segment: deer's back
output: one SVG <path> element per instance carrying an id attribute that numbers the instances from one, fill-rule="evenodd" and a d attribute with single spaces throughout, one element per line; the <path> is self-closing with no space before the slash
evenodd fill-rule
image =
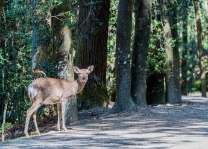
<path id="1" fill-rule="evenodd" d="M 56 98 L 60 98 L 70 96 L 73 94 L 75 94 L 77 89 L 76 85 L 74 85 L 74 82 L 64 79 L 46 78 L 39 78 L 35 80 L 28 86 L 30 92 L 30 89 L 37 92 L 37 95 L 43 97 L 44 99 L 50 96 Z"/>

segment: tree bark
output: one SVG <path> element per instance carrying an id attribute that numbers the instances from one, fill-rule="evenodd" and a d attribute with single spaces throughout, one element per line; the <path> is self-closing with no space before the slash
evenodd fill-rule
<path id="1" fill-rule="evenodd" d="M 183 30 L 182 35 L 183 33 L 182 37 L 183 36 L 182 38 L 183 42 L 182 57 L 181 64 L 181 76 L 182 74 L 181 78 L 182 80 L 181 87 L 181 91 L 182 95 L 187 95 L 188 82 L 187 79 L 188 75 L 187 74 L 188 67 L 187 62 L 187 58 L 186 58 L 188 54 L 188 46 L 187 48 L 188 40 L 188 13 L 186 10 L 183 17 L 184 22 L 183 23 Z M 188 8 L 188 3 L 189 2 L 185 1 L 184 7 L 185 9 Z"/>
<path id="2" fill-rule="evenodd" d="M 53 76 L 54 78 L 54 62 L 54 55 L 53 48 L 51 48 L 51 32 L 50 25 L 52 24 L 48 24 L 47 20 L 43 18 L 50 17 L 45 15 L 45 14 L 39 6 L 41 2 L 40 0 L 35 0 L 31 2 L 32 4 L 32 9 L 33 13 L 32 20 L 32 49 L 31 53 L 32 61 L 32 70 L 39 70 L 44 71 L 47 75 L 48 76 Z M 41 16 L 43 17 L 38 17 Z"/>
<path id="3" fill-rule="evenodd" d="M 109 10 L 110 4 L 110 0 L 97 1 L 93 0 L 80 0 L 79 18 L 77 32 L 77 47 L 75 61 L 75 65 L 81 68 L 86 68 L 91 65 L 94 65 L 94 71 L 89 76 L 88 82 L 82 92 L 78 96 L 79 109 L 86 109 L 91 108 L 95 106 L 102 106 L 107 104 L 106 78 L 107 56 L 107 50 L 108 28 Z"/>
<path id="4" fill-rule="evenodd" d="M 1 17 L 3 13 L 4 0 L 1 0 L 0 3 L 0 18 L 1 18 Z M 1 23 L 1 19 L 0 20 L 0 24 Z"/>
<path id="5" fill-rule="evenodd" d="M 165 44 L 166 54 L 167 55 L 166 62 L 167 71 L 166 76 L 166 102 L 173 103 L 181 102 L 181 93 L 180 82 L 180 78 L 179 73 L 180 75 L 179 63 L 180 63 L 178 47 L 177 38 L 177 28 L 172 26 L 176 26 L 177 22 L 177 16 L 176 7 L 173 5 L 171 5 L 175 3 L 171 0 L 168 1 L 169 7 L 168 9 L 167 4 L 164 0 L 161 1 L 162 9 L 163 13 L 161 18 L 162 20 L 164 30 L 164 34 L 163 36 Z M 174 47 L 173 45 L 173 40 L 176 40 Z M 172 16 L 168 16 L 170 15 L 170 10 L 172 14 L 173 12 Z M 173 27 L 172 29 L 170 28 Z"/>
<path id="6" fill-rule="evenodd" d="M 152 1 L 141 0 L 137 0 L 135 3 L 135 32 L 133 50 L 132 64 L 132 68 L 131 72 L 132 74 L 131 87 L 131 96 L 134 102 L 138 105 L 146 105 L 146 83 L 147 73 L 146 75 L 147 62 L 148 50 L 150 34 L 151 14 Z"/>
<path id="7" fill-rule="evenodd" d="M 131 30 L 132 26 L 131 24 L 132 22 L 132 0 L 127 0 L 129 1 L 123 0 L 119 0 L 118 11 L 117 25 L 116 44 L 116 101 L 112 111 L 114 112 L 127 110 L 131 109 L 134 105 L 134 104 L 131 98 L 131 90 L 130 88 L 131 84 L 130 55 Z"/>
<path id="8" fill-rule="evenodd" d="M 194 1 L 195 17 L 196 21 L 197 33 L 197 44 L 198 50 L 199 56 L 198 54 L 199 59 L 199 63 L 200 75 L 201 85 L 201 89 L 202 97 L 206 97 L 206 76 L 204 63 L 203 56 L 202 38 L 202 28 L 201 19 L 199 14 L 199 10 L 198 1 Z"/>
<path id="9" fill-rule="evenodd" d="M 56 54 L 56 67 L 57 77 L 60 78 L 64 78 L 68 80 L 74 81 L 73 63 L 73 52 L 74 54 L 72 47 L 72 34 L 71 30 L 68 26 L 67 24 L 64 24 L 64 20 L 68 19 L 64 16 L 61 16 L 60 13 L 62 13 L 66 12 L 70 10 L 70 4 L 67 0 L 63 0 L 63 3 L 59 6 L 53 9 L 52 12 L 52 16 L 57 16 L 52 19 L 53 40 L 53 48 Z M 66 125 L 69 125 L 70 123 L 78 120 L 78 116 L 77 101 L 76 97 L 75 97 L 70 100 L 69 101 L 66 108 L 66 116 L 65 114 Z"/>

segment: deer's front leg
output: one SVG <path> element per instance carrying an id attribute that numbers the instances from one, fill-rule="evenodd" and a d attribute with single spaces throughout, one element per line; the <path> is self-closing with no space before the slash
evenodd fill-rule
<path id="1" fill-rule="evenodd" d="M 57 103 L 57 111 L 58 117 L 57 126 L 57 130 L 60 131 L 60 121 L 61 107 L 61 103 Z"/>
<path id="2" fill-rule="evenodd" d="M 61 109 L 62 113 L 62 128 L 65 132 L 67 129 L 65 125 L 65 114 L 67 101 L 62 101 L 61 105 L 62 111 Z"/>

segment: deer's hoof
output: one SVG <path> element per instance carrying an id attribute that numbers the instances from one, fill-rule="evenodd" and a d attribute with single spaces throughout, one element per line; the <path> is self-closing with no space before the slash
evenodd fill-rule
<path id="1" fill-rule="evenodd" d="M 63 131 L 67 131 L 67 128 L 63 128 Z"/>
<path id="2" fill-rule="evenodd" d="M 36 135 L 40 135 L 40 132 L 38 131 L 36 131 Z"/>
<path id="3" fill-rule="evenodd" d="M 60 127 L 57 127 L 57 131 L 60 131 Z"/>

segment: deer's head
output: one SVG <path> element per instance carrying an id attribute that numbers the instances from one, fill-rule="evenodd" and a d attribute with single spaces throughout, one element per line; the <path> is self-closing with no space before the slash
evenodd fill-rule
<path id="1" fill-rule="evenodd" d="M 78 74 L 78 78 L 79 82 L 84 83 L 86 83 L 87 82 L 89 73 L 91 73 L 93 71 L 94 67 L 92 64 L 91 66 L 90 66 L 86 69 L 79 69 L 79 68 L 75 66 L 73 67 L 74 71 L 74 72 Z"/>

